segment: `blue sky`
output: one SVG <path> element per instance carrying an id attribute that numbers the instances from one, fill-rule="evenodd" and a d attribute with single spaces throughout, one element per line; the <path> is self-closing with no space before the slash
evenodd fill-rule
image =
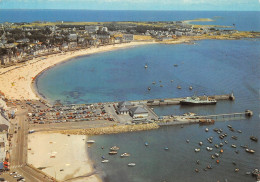
<path id="1" fill-rule="evenodd" d="M 255 11 L 260 11 L 260 0 L 0 0 L 0 9 L 80 9 L 103 10 L 220 10 Z"/>

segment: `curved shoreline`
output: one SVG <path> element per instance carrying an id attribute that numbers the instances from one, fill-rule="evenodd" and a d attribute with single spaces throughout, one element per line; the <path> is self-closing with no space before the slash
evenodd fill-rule
<path id="1" fill-rule="evenodd" d="M 74 51 L 63 53 L 56 54 L 49 56 L 44 56 L 27 62 L 23 65 L 19 66 L 15 65 L 6 69 L 2 67 L 2 74 L 0 74 L 0 84 L 1 86 L 0 91 L 4 93 L 7 99 L 16 100 L 14 99 L 23 100 L 37 100 L 41 99 L 45 100 L 37 90 L 34 83 L 38 76 L 47 70 L 57 65 L 66 61 L 71 61 L 72 58 L 94 54 L 104 52 L 116 50 L 124 48 L 134 47 L 136 46 L 153 44 L 157 42 L 132 42 L 130 43 L 125 43 L 113 45 L 109 45 L 96 48 L 90 48 L 82 50 Z"/>

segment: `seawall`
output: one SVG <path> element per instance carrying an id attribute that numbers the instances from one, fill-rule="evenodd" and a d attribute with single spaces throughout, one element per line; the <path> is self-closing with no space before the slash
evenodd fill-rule
<path id="1" fill-rule="evenodd" d="M 160 126 L 154 123 L 149 124 L 131 125 L 118 125 L 107 127 L 96 128 L 80 129 L 64 130 L 54 131 L 52 132 L 65 134 L 82 135 L 97 135 L 112 134 L 129 132 L 133 132 L 140 131 L 158 129 L 159 127 Z"/>

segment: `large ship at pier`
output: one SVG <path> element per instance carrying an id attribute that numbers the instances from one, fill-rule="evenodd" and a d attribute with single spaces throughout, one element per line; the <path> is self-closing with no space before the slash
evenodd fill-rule
<path id="1" fill-rule="evenodd" d="M 213 105 L 217 103 L 218 102 L 214 99 L 210 98 L 207 96 L 200 97 L 194 96 L 190 97 L 188 97 L 185 99 L 180 101 L 180 104 L 183 105 Z"/>

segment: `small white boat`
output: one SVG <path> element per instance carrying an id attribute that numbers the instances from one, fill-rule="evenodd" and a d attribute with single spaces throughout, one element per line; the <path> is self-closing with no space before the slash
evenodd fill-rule
<path id="1" fill-rule="evenodd" d="M 108 163 L 110 161 L 108 160 L 103 160 L 100 162 L 104 163 Z"/>
<path id="2" fill-rule="evenodd" d="M 195 152 L 199 152 L 200 151 L 199 147 L 197 150 L 197 148 L 193 150 L 195 150 Z"/>
<path id="3" fill-rule="evenodd" d="M 93 140 L 88 140 L 87 142 L 88 144 L 92 144 L 96 142 Z"/>
<path id="4" fill-rule="evenodd" d="M 191 86 L 190 85 L 189 90 L 192 90 L 194 88 Z"/>
<path id="5" fill-rule="evenodd" d="M 111 151 L 115 151 L 119 150 L 119 147 L 115 146 L 114 146 L 110 148 Z"/>
<path id="6" fill-rule="evenodd" d="M 144 67 L 146 70 L 148 67 L 148 65 L 146 63 Z"/>
<path id="7" fill-rule="evenodd" d="M 205 128 L 205 131 L 208 132 L 210 130 L 207 128 Z"/>
<path id="8" fill-rule="evenodd" d="M 236 148 L 236 145 L 232 144 L 231 147 Z"/>
<path id="9" fill-rule="evenodd" d="M 204 144 L 201 142 L 199 142 L 199 145 L 202 146 Z"/>
<path id="10" fill-rule="evenodd" d="M 128 165 L 129 167 L 133 167 L 137 164 L 133 163 L 129 163 Z"/>
<path id="11" fill-rule="evenodd" d="M 205 148 L 209 151 L 212 151 L 213 149 L 214 148 L 207 147 Z"/>
<path id="12" fill-rule="evenodd" d="M 131 155 L 128 153 L 124 153 L 119 156 L 123 157 L 129 157 Z"/>
<path id="13" fill-rule="evenodd" d="M 252 154 L 256 152 L 252 149 L 247 149 L 249 148 L 245 149 L 245 151 Z"/>
<path id="14" fill-rule="evenodd" d="M 111 151 L 110 150 L 109 155 L 116 155 L 117 153 L 117 151 Z"/>

